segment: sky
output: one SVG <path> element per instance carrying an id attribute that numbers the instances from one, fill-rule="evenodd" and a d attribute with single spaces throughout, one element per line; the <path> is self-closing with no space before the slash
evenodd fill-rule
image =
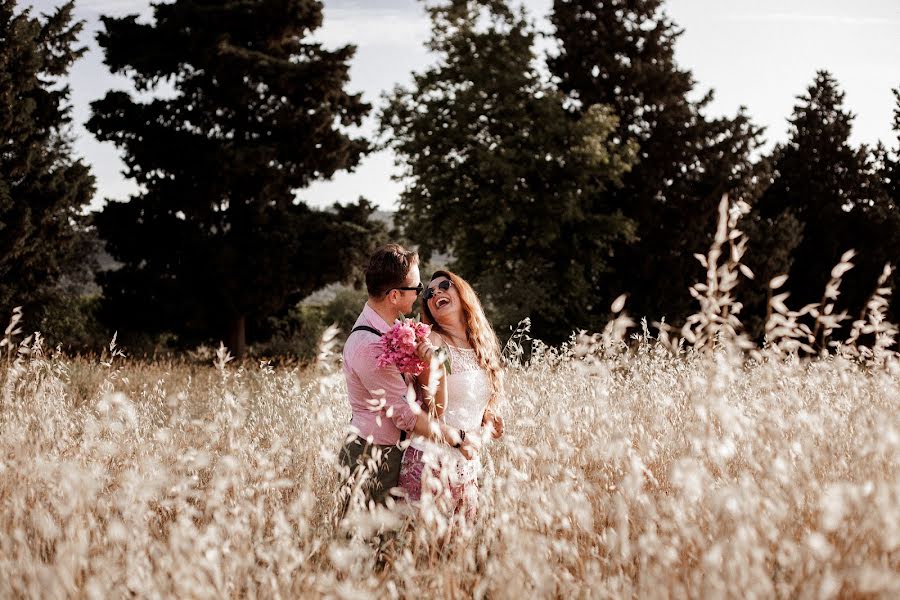
<path id="1" fill-rule="evenodd" d="M 804 93 L 818 69 L 830 70 L 845 93 L 845 107 L 856 115 L 851 143 L 873 145 L 879 141 L 897 149 L 897 138 L 890 128 L 895 101 L 890 89 L 900 87 L 900 0 L 668 0 L 665 11 L 684 31 L 675 49 L 679 65 L 692 71 L 697 84 L 697 98 L 711 88 L 716 94 L 706 113 L 710 116 L 734 115 L 743 104 L 756 124 L 765 126 L 768 147 L 787 138 L 789 117 L 799 95 Z M 361 92 L 365 100 L 378 108 L 385 92 L 411 81 L 412 73 L 424 69 L 435 60 L 423 46 L 429 35 L 429 23 L 421 1 L 413 0 L 324 0 L 324 24 L 314 37 L 330 48 L 352 43 L 358 47 L 350 70 L 349 92 Z M 89 116 L 89 104 L 111 89 L 130 89 L 128 79 L 108 73 L 95 38 L 101 15 L 139 14 L 148 19 L 152 14 L 149 0 L 76 0 L 76 18 L 86 21 L 81 41 L 89 50 L 71 71 L 75 150 L 90 165 L 97 179 L 97 193 L 91 207 L 100 208 L 106 199 L 126 199 L 137 187 L 122 176 L 123 163 L 114 144 L 97 142 L 82 126 Z M 393 210 L 404 184 L 392 178 L 398 171 L 393 153 L 386 150 L 367 156 L 353 173 L 340 172 L 329 181 L 315 183 L 298 195 L 313 207 L 350 202 L 364 196 L 384 210 Z M 553 0 L 523 0 L 539 29 L 549 32 L 548 14 Z M 47 13 L 63 0 L 25 0 L 19 4 Z M 375 135 L 375 119 L 370 115 L 359 130 L 366 135 Z"/>

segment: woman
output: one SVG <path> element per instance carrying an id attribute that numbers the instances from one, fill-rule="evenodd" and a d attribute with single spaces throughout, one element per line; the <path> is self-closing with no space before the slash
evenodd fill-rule
<path id="1" fill-rule="evenodd" d="M 499 400 L 502 386 L 499 342 L 484 313 L 481 304 L 471 286 L 459 276 L 449 271 L 436 271 L 423 295 L 423 321 L 432 327 L 431 337 L 419 345 L 419 355 L 436 368 L 434 373 L 429 366 L 418 377 L 418 383 L 424 390 L 428 411 L 449 426 L 461 430 L 469 438 L 482 438 L 483 426 L 497 439 L 502 435 L 503 421 L 492 412 Z M 466 460 L 458 450 L 415 437 L 403 457 L 399 482 L 409 501 L 418 502 L 422 495 L 423 473 L 427 466 L 444 485 L 435 487 L 433 491 L 442 493 L 448 508 L 455 513 L 460 512 L 471 518 L 475 516 L 478 496 L 477 478 L 481 468 L 480 459 Z M 431 360 L 437 348 L 444 348 L 449 358 L 449 374 L 443 364 Z"/>

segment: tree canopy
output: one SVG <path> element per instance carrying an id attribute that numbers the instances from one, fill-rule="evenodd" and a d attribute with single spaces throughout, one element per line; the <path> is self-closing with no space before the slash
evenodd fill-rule
<path id="1" fill-rule="evenodd" d="M 347 127 L 358 125 L 371 108 L 356 94 L 345 92 L 353 46 L 329 50 L 309 38 L 322 23 L 322 4 L 314 0 L 181 0 L 153 6 L 153 22 L 139 22 L 137 16 L 105 17 L 97 38 L 111 72 L 128 76 L 141 96 L 113 90 L 92 105 L 93 114 L 87 126 L 100 140 L 113 142 L 122 149 L 128 174 L 142 190 L 126 202 L 111 202 L 97 218 L 99 230 L 114 258 L 125 266 L 102 277 L 107 303 L 106 318 L 140 330 L 169 329 L 187 341 L 223 336 L 234 353 L 243 354 L 246 324 L 268 316 L 327 283 L 344 279 L 370 248 L 377 228 L 367 220 L 372 207 L 364 204 L 324 211 L 310 209 L 296 195 L 312 182 L 356 166 L 369 147 L 368 142 L 347 132 Z"/>
<path id="2" fill-rule="evenodd" d="M 16 0 L 0 0 L 0 169 L 0 311 L 8 318 L 13 306 L 24 305 L 26 322 L 37 330 L 41 313 L 79 287 L 91 281 L 93 243 L 83 211 L 93 196 L 94 180 L 87 166 L 75 156 L 72 149 L 70 91 L 65 79 L 72 65 L 85 51 L 76 44 L 83 23 L 72 21 L 73 2 L 68 2 L 44 17 L 34 17 L 29 10 L 18 10 Z"/>
<path id="3" fill-rule="evenodd" d="M 595 301 L 594 293 L 606 273 L 612 241 L 631 238 L 633 223 L 608 204 L 603 191 L 618 184 L 634 159 L 637 146 L 613 139 L 618 122 L 607 106 L 595 104 L 575 119 L 564 108 L 565 97 L 544 80 L 536 64 L 535 32 L 524 14 L 514 10 L 505 1 L 451 2 L 429 7 L 433 28 L 429 48 L 438 55 L 437 65 L 415 76 L 413 87 L 395 89 L 381 117 L 382 129 L 400 158 L 406 186 L 400 198 L 400 219 L 407 233 L 427 258 L 434 250 L 451 250 L 454 268 L 477 286 L 501 329 L 529 316 L 536 333 L 556 342 L 570 335 L 572 323 L 587 326 L 598 325 L 609 309 Z"/>
<path id="4" fill-rule="evenodd" d="M 613 246 L 610 274 L 593 293 L 605 303 L 624 292 L 630 293 L 629 306 L 632 314 L 678 322 L 694 310 L 688 288 L 704 274 L 693 254 L 704 253 L 712 241 L 717 206 L 723 194 L 752 203 L 756 189 L 757 172 L 750 155 L 761 143 L 759 127 L 754 126 L 743 109 L 732 118 L 708 118 L 703 112 L 713 92 L 696 101 L 691 99 L 696 85 L 691 73 L 675 61 L 675 44 L 681 32 L 665 13 L 662 0 L 555 0 L 551 16 L 560 53 L 549 61 L 550 70 L 559 80 L 559 88 L 571 98 L 571 110 L 578 116 L 597 103 L 610 106 L 619 123 L 611 138 L 634 141 L 640 148 L 633 168 L 623 176 L 623 185 L 608 187 L 604 205 L 633 221 L 637 240 L 623 239 Z"/>
<path id="5" fill-rule="evenodd" d="M 777 265 L 778 270 L 790 273 L 784 291 L 790 292 L 792 303 L 797 306 L 820 302 L 833 268 L 845 251 L 856 250 L 855 268 L 845 276 L 837 306 L 854 317 L 858 315 L 875 286 L 885 261 L 896 259 L 885 255 L 884 244 L 893 235 L 886 219 L 884 200 L 867 147 L 854 147 L 850 142 L 853 115 L 843 107 L 844 95 L 833 76 L 826 71 L 819 71 L 804 95 L 799 96 L 791 117 L 788 141 L 777 146 L 769 159 L 772 171 L 770 182 L 757 203 L 759 217 L 773 222 L 787 215 L 796 223 L 789 244 L 794 247 L 788 265 Z M 754 244 L 764 260 L 769 246 L 769 232 L 763 229 Z"/>

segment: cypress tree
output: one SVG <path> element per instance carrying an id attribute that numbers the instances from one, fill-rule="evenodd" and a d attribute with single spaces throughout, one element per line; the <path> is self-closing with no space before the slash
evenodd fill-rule
<path id="1" fill-rule="evenodd" d="M 849 141 L 854 116 L 842 106 L 844 96 L 836 81 L 827 71 L 819 71 L 805 95 L 799 96 L 791 118 L 788 141 L 777 146 L 769 160 L 772 170 L 771 183 L 759 199 L 757 210 L 763 219 L 778 219 L 787 213 L 797 220 L 799 241 L 791 255 L 788 281 L 784 291 L 791 292 L 791 305 L 796 307 L 820 301 L 833 267 L 846 250 L 856 249 L 855 268 L 845 276 L 838 307 L 847 310 L 852 317 L 859 313 L 881 270 L 884 217 L 874 170 L 867 147 L 854 148 Z"/>
<path id="2" fill-rule="evenodd" d="M 371 107 L 345 89 L 353 46 L 329 50 L 309 37 L 322 23 L 322 4 L 314 0 L 179 0 L 168 4 L 154 4 L 152 23 L 139 23 L 136 16 L 105 18 L 98 39 L 111 72 L 128 76 L 139 92 L 154 93 L 149 101 L 117 90 L 94 103 L 88 127 L 101 141 L 112 141 L 122 149 L 128 174 L 142 190 L 126 202 L 111 202 L 98 218 L 98 227 L 114 258 L 125 266 L 103 278 L 107 318 L 135 330 L 176 332 L 184 343 L 218 337 L 239 357 L 244 353 L 247 326 L 283 310 L 287 304 L 327 283 L 345 278 L 368 251 L 375 226 L 369 223 L 370 206 L 312 211 L 296 195 L 311 182 L 354 167 L 368 148 L 367 142 L 346 132 L 345 127 L 359 125 Z"/>

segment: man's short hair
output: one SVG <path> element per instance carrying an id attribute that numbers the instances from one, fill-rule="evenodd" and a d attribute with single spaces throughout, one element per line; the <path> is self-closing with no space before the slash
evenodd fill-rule
<path id="1" fill-rule="evenodd" d="M 409 273 L 413 266 L 417 265 L 419 260 L 417 252 L 408 250 L 401 245 L 392 243 L 380 247 L 371 255 L 369 264 L 365 272 L 365 278 L 368 295 L 373 298 L 379 298 L 387 294 L 391 289 L 404 286 Z"/>

